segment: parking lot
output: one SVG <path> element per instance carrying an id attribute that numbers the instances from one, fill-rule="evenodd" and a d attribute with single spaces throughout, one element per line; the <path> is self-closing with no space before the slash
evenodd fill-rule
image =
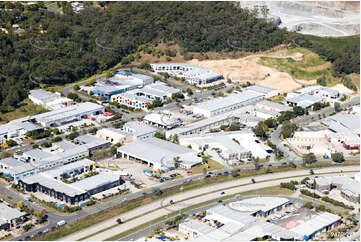
<path id="1" fill-rule="evenodd" d="M 134 180 L 137 184 L 144 184 L 147 188 L 169 180 L 176 179 L 187 176 L 187 172 L 181 169 L 172 170 L 161 174 L 155 171 L 152 173 L 158 177 L 158 179 L 147 174 L 144 170 L 151 170 L 147 165 L 132 161 L 122 158 L 112 158 L 106 159 L 98 162 L 99 167 L 108 167 L 115 170 L 120 170 L 123 174 L 127 174 L 131 175 Z M 177 173 L 177 176 L 173 175 Z"/>

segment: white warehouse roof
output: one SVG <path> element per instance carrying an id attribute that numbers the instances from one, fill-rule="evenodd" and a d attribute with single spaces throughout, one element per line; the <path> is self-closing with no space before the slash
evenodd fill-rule
<path id="1" fill-rule="evenodd" d="M 233 202 L 229 204 L 230 207 L 241 212 L 250 212 L 252 213 L 260 211 L 266 212 L 283 205 L 289 202 L 289 199 L 288 199 L 281 197 L 267 197 L 261 196 L 263 197 L 258 197 L 250 198 L 239 201 Z"/>

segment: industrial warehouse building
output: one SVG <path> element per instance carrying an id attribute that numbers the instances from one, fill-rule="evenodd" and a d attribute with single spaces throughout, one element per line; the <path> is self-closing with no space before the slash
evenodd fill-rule
<path id="1" fill-rule="evenodd" d="M 237 211 L 249 213 L 254 216 L 260 215 L 261 216 L 267 216 L 271 214 L 281 210 L 285 208 L 291 204 L 290 200 L 286 198 L 278 197 L 256 197 L 254 198 L 250 198 L 244 199 L 240 201 L 233 202 L 229 204 L 230 208 L 237 210 Z"/>
<path id="2" fill-rule="evenodd" d="M 143 87 L 146 85 L 152 84 L 155 81 L 152 77 L 140 74 L 136 74 L 128 72 L 118 71 L 116 75 L 107 80 L 104 84 L 97 84 L 93 91 L 94 95 L 100 97 L 105 97 L 109 101 L 112 95 L 114 95 L 127 92 L 128 91 Z"/>
<path id="3" fill-rule="evenodd" d="M 0 126 L 0 144 L 4 143 L 10 139 L 20 136 L 24 135 L 29 131 L 40 130 L 44 129 L 42 127 L 35 124 L 29 121 L 28 118 L 23 118 L 19 119 L 13 120 L 8 123 L 1 125 Z"/>
<path id="4" fill-rule="evenodd" d="M 0 230 L 8 230 L 17 226 L 16 220 L 18 219 L 22 219 L 27 216 L 25 212 L 20 212 L 18 209 L 10 207 L 3 203 L 0 203 Z"/>
<path id="5" fill-rule="evenodd" d="M 290 104 L 295 106 L 299 106 L 303 108 L 308 108 L 312 106 L 314 104 L 318 102 L 332 102 L 337 99 L 340 95 L 338 91 L 336 90 L 321 86 L 317 85 L 313 86 L 311 86 L 297 90 L 297 91 L 290 93 L 287 94 L 286 100 L 287 104 Z"/>
<path id="6" fill-rule="evenodd" d="M 203 115 L 206 117 L 210 117 L 214 116 L 239 109 L 243 107 L 251 105 L 255 103 L 264 99 L 264 95 L 258 94 L 253 92 L 245 91 L 244 92 L 238 93 L 229 94 L 228 96 L 215 98 L 208 101 L 202 102 L 195 105 L 191 106 L 193 113 Z"/>
<path id="7" fill-rule="evenodd" d="M 154 137 L 154 135 L 157 131 L 157 129 L 143 123 L 135 121 L 130 121 L 132 122 L 127 122 L 127 123 L 123 125 L 121 130 L 133 136 L 133 140 L 144 139 Z"/>
<path id="8" fill-rule="evenodd" d="M 316 186 L 314 188 L 321 192 L 329 191 L 333 189 L 335 189 L 339 190 L 342 197 L 349 201 L 356 203 L 359 201 L 360 193 L 360 183 L 356 180 L 346 176 L 327 176 L 329 177 L 319 176 L 321 177 L 313 178 L 307 180 L 306 184 L 309 188 L 313 188 L 315 182 Z"/>
<path id="9" fill-rule="evenodd" d="M 128 143 L 132 141 L 133 141 L 133 136 L 130 134 L 121 130 L 113 128 L 103 128 L 105 129 L 98 130 L 96 136 L 102 139 L 112 143 L 115 144 L 117 143 L 122 144 Z"/>
<path id="10" fill-rule="evenodd" d="M 53 144 L 53 147 L 47 150 L 35 149 L 27 151 L 23 153 L 21 158 L 24 162 L 28 162 L 37 168 L 38 171 L 43 171 L 47 170 L 70 163 L 74 162 L 84 157 L 88 156 L 98 149 L 103 149 L 109 147 L 110 142 L 102 140 L 93 136 L 87 135 L 77 137 L 75 142 L 77 142 L 81 145 L 74 145 L 70 143 L 61 142 Z"/>
<path id="11" fill-rule="evenodd" d="M 165 101 L 167 98 L 171 98 L 173 94 L 181 92 L 181 90 L 168 86 L 162 82 L 156 82 L 139 89 L 134 89 L 132 92 L 136 94 L 138 96 L 140 96 L 153 100 Z"/>
<path id="12" fill-rule="evenodd" d="M 185 63 L 166 63 L 164 64 L 151 64 L 151 68 L 157 73 L 162 72 L 167 72 L 170 76 L 174 76 L 180 78 L 184 78 L 186 82 L 196 85 L 201 86 L 206 86 L 213 83 L 217 81 L 224 80 L 223 75 L 216 73 L 209 69 L 203 67 L 192 65 Z"/>
<path id="13" fill-rule="evenodd" d="M 250 85 L 242 90 L 252 92 L 256 94 L 262 95 L 266 98 L 271 98 L 277 96 L 279 94 L 277 89 L 272 88 L 264 86 L 258 85 Z"/>
<path id="14" fill-rule="evenodd" d="M 41 173 L 31 176 L 22 178 L 18 181 L 19 186 L 27 192 L 38 192 L 43 193 L 57 200 L 73 205 L 78 205 L 80 202 L 88 200 L 90 196 L 95 194 L 123 184 L 124 182 L 119 175 L 113 174 L 109 172 L 105 172 L 94 176 L 88 177 L 74 183 L 68 184 L 64 183 L 49 176 L 45 173 Z"/>
<path id="15" fill-rule="evenodd" d="M 344 148 L 349 149 L 360 149 L 360 117 L 359 115 L 340 113 L 335 115 L 334 115 L 322 120 L 321 123 L 327 126 L 329 130 L 333 132 L 326 138 L 331 142 L 341 141 Z"/>
<path id="16" fill-rule="evenodd" d="M 249 158 L 252 154 L 250 150 L 248 149 L 249 145 L 248 144 L 253 142 L 251 140 L 247 141 L 247 145 L 246 147 L 242 146 L 245 145 L 244 142 L 240 143 L 237 139 L 231 137 L 233 132 L 222 132 L 220 133 L 212 133 L 200 135 L 196 135 L 180 136 L 179 139 L 179 143 L 184 146 L 188 147 L 189 146 L 198 152 L 203 152 L 211 150 L 216 150 L 219 152 L 219 156 L 224 160 L 229 161 L 237 161 L 241 159 L 245 159 Z M 247 134 L 247 140 L 249 137 L 247 132 Z M 240 134 L 242 132 L 236 132 Z M 235 134 L 232 135 L 236 136 Z"/>
<path id="17" fill-rule="evenodd" d="M 146 164 L 156 170 L 165 170 L 174 168 L 174 158 L 179 156 L 180 167 L 188 169 L 192 167 L 201 163 L 202 159 L 197 156 L 197 152 L 179 145 L 161 139 L 155 138 L 148 138 L 146 139 L 138 140 L 128 144 L 123 145 L 117 149 L 117 156 L 121 158 L 125 158 L 130 160 L 134 160 Z"/>
<path id="18" fill-rule="evenodd" d="M 0 172 L 4 175 L 15 180 L 16 181 L 21 178 L 27 176 L 31 175 L 36 173 L 36 167 L 28 163 L 23 162 L 11 157 L 10 157 L 0 160 Z"/>
<path id="19" fill-rule="evenodd" d="M 298 234 L 303 235 L 304 240 L 314 239 L 313 238 L 321 233 L 332 230 L 333 229 L 337 227 L 341 224 L 341 219 L 342 218 L 337 215 L 330 213 L 326 212 L 322 212 L 318 214 L 313 216 L 309 219 L 303 223 L 300 224 L 289 230 Z"/>
<path id="20" fill-rule="evenodd" d="M 280 112 L 291 111 L 292 109 L 292 107 L 274 102 L 273 102 L 265 100 L 258 102 L 255 106 L 255 108 L 256 116 L 262 118 L 267 119 L 276 117 L 280 115 Z"/>
<path id="21" fill-rule="evenodd" d="M 251 154 L 253 157 L 257 157 L 261 159 L 267 158 L 270 154 L 266 151 L 266 147 L 260 144 L 255 141 L 257 139 L 254 134 L 251 130 L 246 130 L 242 131 L 235 131 L 203 134 L 199 135 L 179 136 L 179 140 L 181 144 L 191 145 L 192 149 L 199 150 L 199 148 L 206 150 L 211 149 L 215 149 L 219 151 L 219 155 L 225 160 L 234 160 L 248 158 Z"/>
<path id="22" fill-rule="evenodd" d="M 234 208 L 228 205 L 218 205 L 207 210 L 205 217 L 198 220 L 188 219 L 179 225 L 179 231 L 193 240 L 200 241 L 256 241 L 260 240 L 275 241 L 297 241 L 313 239 L 321 233 L 336 228 L 341 222 L 341 217 L 327 212 L 321 212 L 314 214 L 308 219 L 304 221 L 300 220 L 291 222 L 295 225 L 290 228 L 282 226 L 276 223 L 271 223 L 259 218 L 256 211 L 263 212 L 277 210 L 289 205 L 288 199 L 277 197 L 256 197 L 234 202 L 234 204 L 239 204 Z"/>
<path id="23" fill-rule="evenodd" d="M 180 127 L 170 130 L 165 131 L 166 138 L 170 138 L 171 136 L 178 135 L 178 136 L 182 135 L 186 135 L 205 132 L 206 131 L 212 128 L 215 128 L 220 126 L 224 124 L 228 124 L 232 123 L 235 119 L 233 115 L 226 114 L 222 114 L 222 115 L 215 116 L 184 126 Z"/>
<path id="24" fill-rule="evenodd" d="M 76 105 L 71 106 L 57 109 L 52 111 L 36 115 L 29 117 L 29 119 L 36 121 L 34 122 L 39 122 L 42 126 L 47 127 L 54 127 L 58 126 L 75 121 L 77 121 L 92 115 L 97 115 L 103 113 L 105 110 L 104 106 L 90 102 L 86 102 L 84 103 L 80 103 Z"/>
<path id="25" fill-rule="evenodd" d="M 43 173 L 45 175 L 51 178 L 53 178 L 57 180 L 61 180 L 63 178 L 68 178 L 73 177 L 80 174 L 85 173 L 92 171 L 95 166 L 95 162 L 86 158 L 81 160 L 53 169 L 49 170 Z"/>
<path id="26" fill-rule="evenodd" d="M 136 109 L 144 110 L 148 110 L 148 105 L 150 105 L 153 101 L 152 99 L 142 96 L 138 96 L 135 92 L 131 91 L 128 92 L 116 95 L 113 95 L 110 99 L 111 102 L 116 102 L 122 105 Z"/>
<path id="27" fill-rule="evenodd" d="M 73 100 L 66 97 L 62 97 L 60 93 L 56 92 L 56 93 L 51 92 L 40 89 L 34 89 L 36 90 L 31 90 L 28 96 L 31 101 L 38 105 L 44 106 L 47 109 L 53 110 L 72 105 L 74 103 Z"/>
<path id="28" fill-rule="evenodd" d="M 143 119 L 144 123 L 161 128 L 168 130 L 182 125 L 182 120 L 174 118 L 172 114 L 163 112 L 164 113 L 155 113 L 147 114 Z"/>

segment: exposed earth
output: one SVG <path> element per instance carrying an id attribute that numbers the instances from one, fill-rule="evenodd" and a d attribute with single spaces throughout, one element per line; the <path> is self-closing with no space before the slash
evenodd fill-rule
<path id="1" fill-rule="evenodd" d="M 360 1 L 278 1 L 239 1 L 239 5 L 243 8 L 253 9 L 257 6 L 266 6 L 269 10 L 267 18 L 275 21 L 281 27 L 285 27 L 289 30 L 305 34 L 310 34 L 320 36 L 346 36 L 355 35 L 360 33 Z"/>

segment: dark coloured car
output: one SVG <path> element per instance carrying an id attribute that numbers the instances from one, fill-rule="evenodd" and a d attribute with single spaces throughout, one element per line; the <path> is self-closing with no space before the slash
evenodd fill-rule
<path id="1" fill-rule="evenodd" d="M 218 200 L 218 203 L 222 203 L 223 201 L 222 200 Z"/>

